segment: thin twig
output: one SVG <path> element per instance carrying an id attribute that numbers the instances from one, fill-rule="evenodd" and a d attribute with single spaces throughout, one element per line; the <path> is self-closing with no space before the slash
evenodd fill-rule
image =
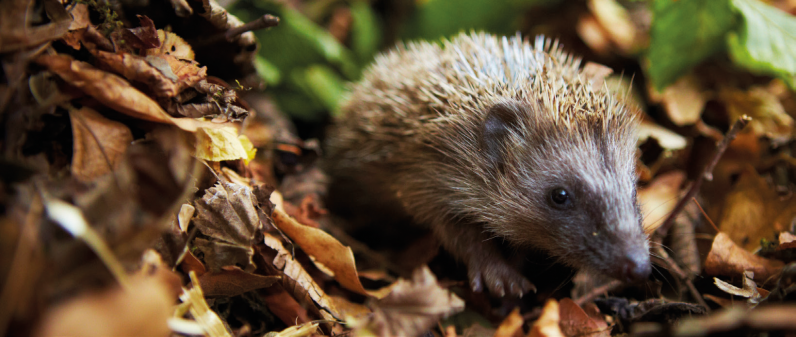
<path id="1" fill-rule="evenodd" d="M 702 214 L 709 223 L 717 233 L 721 231 L 719 229 L 707 214 L 696 199 L 697 198 L 693 198 L 693 200 L 696 205 L 699 209 Z"/>
<path id="2" fill-rule="evenodd" d="M 236 37 L 246 32 L 251 31 L 277 26 L 281 20 L 279 18 L 270 14 L 266 14 L 256 20 L 252 21 L 240 26 L 230 29 L 226 32 L 225 36 L 228 41 L 232 41 Z"/>
<path id="3" fill-rule="evenodd" d="M 599 296 L 616 289 L 623 285 L 623 282 L 616 280 L 612 280 L 612 281 L 601 286 L 593 289 L 588 293 L 574 300 L 575 303 L 579 306 L 592 301 Z"/>
<path id="4" fill-rule="evenodd" d="M 704 179 L 712 180 L 712 172 L 714 168 L 732 140 L 736 137 L 738 132 L 744 128 L 753 118 L 743 115 L 736 121 L 719 144 L 718 144 L 712 160 L 703 170 L 699 177 L 694 182 L 684 197 L 680 199 L 675 207 L 657 231 L 663 236 L 667 233 L 674 220 L 684 208 L 685 204 L 693 198 L 699 190 Z"/>
<path id="5" fill-rule="evenodd" d="M 679 266 L 660 246 L 655 247 L 655 252 L 658 256 L 656 258 L 660 260 L 667 266 L 663 266 L 676 277 L 680 280 L 685 283 L 690 293 L 694 299 L 710 313 L 710 308 L 704 300 L 701 294 L 697 290 L 692 281 L 693 276 L 689 273 L 684 271 Z"/>

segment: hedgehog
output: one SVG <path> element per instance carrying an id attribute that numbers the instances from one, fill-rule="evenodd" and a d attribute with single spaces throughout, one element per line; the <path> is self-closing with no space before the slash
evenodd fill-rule
<path id="1" fill-rule="evenodd" d="M 520 296 L 536 288 L 520 271 L 524 258 L 515 258 L 518 252 L 541 251 L 567 265 L 631 282 L 648 278 L 651 269 L 648 239 L 643 230 L 636 195 L 636 132 L 639 112 L 584 75 L 580 59 L 564 52 L 558 42 L 539 36 L 532 43 L 518 35 L 508 38 L 472 31 L 438 43 L 418 42 L 402 44 L 378 57 L 352 89 L 329 131 L 323 166 L 330 178 L 328 203 L 377 210 L 385 219 L 406 216 L 416 224 L 428 226 L 445 250 L 466 266 L 470 285 L 474 291 L 486 290 L 495 296 Z"/>

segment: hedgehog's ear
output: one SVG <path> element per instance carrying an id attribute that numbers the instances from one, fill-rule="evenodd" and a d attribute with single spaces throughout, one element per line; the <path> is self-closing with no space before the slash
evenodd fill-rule
<path id="1" fill-rule="evenodd" d="M 488 109 L 482 126 L 481 141 L 481 152 L 485 156 L 492 167 L 502 171 L 504 159 L 503 156 L 506 143 L 511 132 L 521 127 L 522 114 L 523 108 L 520 102 L 513 101 L 499 102 Z"/>

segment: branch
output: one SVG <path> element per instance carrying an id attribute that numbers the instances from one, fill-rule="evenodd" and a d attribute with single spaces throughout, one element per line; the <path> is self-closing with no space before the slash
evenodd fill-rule
<path id="1" fill-rule="evenodd" d="M 744 115 L 738 119 L 717 146 L 716 150 L 710 163 L 703 169 L 702 173 L 691 186 L 685 196 L 680 199 L 675 207 L 657 231 L 660 235 L 665 236 L 672 224 L 674 219 L 679 215 L 684 208 L 687 202 L 691 200 L 698 192 L 704 179 L 709 181 L 713 180 L 712 171 L 733 139 L 735 139 L 739 131 L 743 129 L 752 119 L 750 116 Z"/>

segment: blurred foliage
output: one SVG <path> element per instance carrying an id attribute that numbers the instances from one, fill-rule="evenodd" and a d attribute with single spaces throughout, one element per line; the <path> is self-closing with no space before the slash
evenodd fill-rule
<path id="1" fill-rule="evenodd" d="M 573 32 L 576 26 L 580 27 L 585 14 L 565 15 L 574 11 L 594 11 L 597 1 L 507 0 L 489 2 L 488 0 L 369 1 L 366 0 L 273 1 L 273 0 L 240 0 L 229 10 L 244 21 L 251 21 L 267 12 L 282 17 L 282 24 L 272 30 L 256 32 L 262 46 L 256 69 L 267 83 L 272 96 L 286 113 L 303 121 L 322 121 L 330 111 L 334 112 L 345 97 L 346 82 L 357 80 L 377 52 L 391 48 L 397 41 L 422 39 L 436 41 L 462 31 L 481 30 L 508 36 L 517 32 L 525 35 L 544 30 L 551 34 L 551 27 L 561 27 L 561 20 L 570 20 Z M 630 57 L 643 66 L 643 74 L 635 74 L 661 91 L 695 67 L 714 58 L 729 58 L 737 66 L 754 74 L 781 78 L 791 89 L 796 89 L 796 17 L 759 0 L 654 0 L 654 1 L 611 1 L 608 2 L 638 7 L 640 5 L 650 14 L 651 22 L 637 24 L 641 35 L 635 36 L 641 49 L 647 51 L 640 54 L 614 50 L 613 53 L 622 57 Z M 564 38 L 560 28 L 552 28 L 553 38 Z M 610 23 L 602 29 L 611 30 Z"/>
<path id="2" fill-rule="evenodd" d="M 648 74 L 656 88 L 663 89 L 705 59 L 728 50 L 730 58 L 738 65 L 752 72 L 777 77 L 785 81 L 791 89 L 796 89 L 796 18 L 763 2 L 756 0 L 689 0 L 685 1 L 665 0 L 657 0 L 652 3 L 654 17 L 652 22 L 651 39 L 648 55 L 650 63 Z"/>

